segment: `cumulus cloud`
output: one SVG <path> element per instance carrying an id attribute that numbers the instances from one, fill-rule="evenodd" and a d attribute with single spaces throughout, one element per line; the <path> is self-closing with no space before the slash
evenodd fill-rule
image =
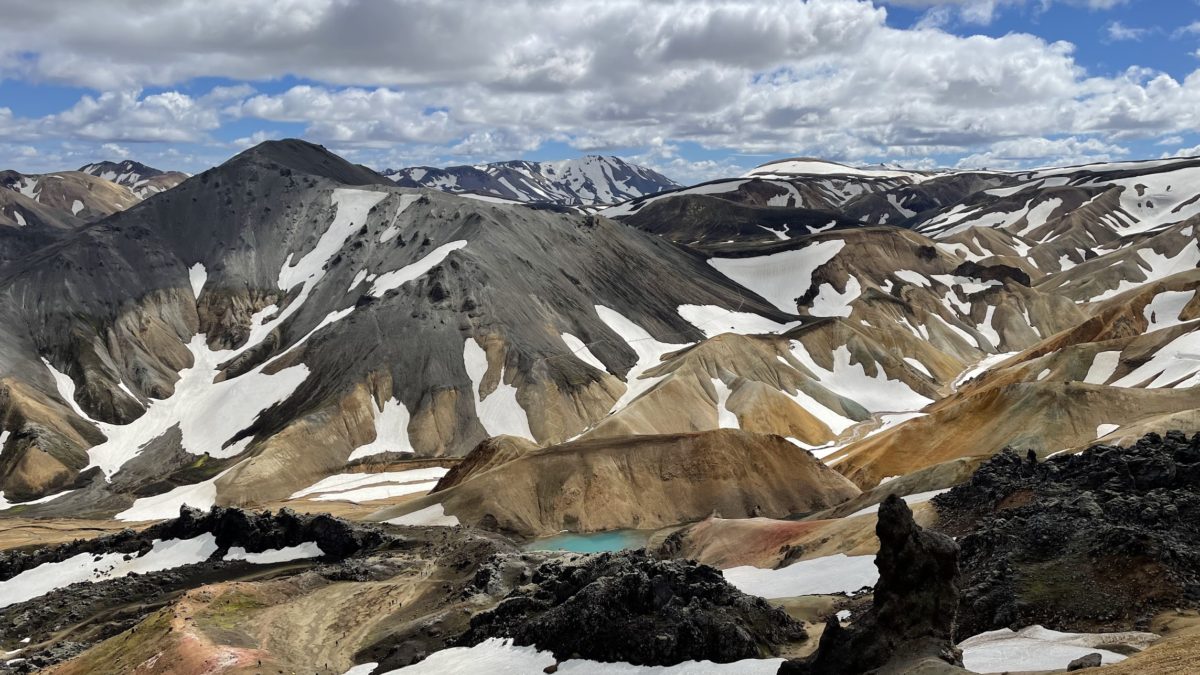
<path id="1" fill-rule="evenodd" d="M 636 147 L 668 175 L 699 176 L 742 168 L 737 161 L 687 160 L 664 149 L 683 142 L 747 154 L 815 154 L 846 160 L 883 156 L 916 162 L 937 155 L 965 155 L 985 161 L 1015 161 L 1007 144 L 1046 136 L 1077 139 L 1076 145 L 1050 145 L 1065 157 L 1119 153 L 1106 143 L 1088 146 L 1089 133 L 1120 142 L 1131 138 L 1182 132 L 1200 125 L 1200 74 L 1180 79 L 1136 68 L 1112 77 L 1091 77 L 1075 60 L 1073 45 L 1024 34 L 957 36 L 939 28 L 951 20 L 984 23 L 1008 7 L 1043 7 L 1048 0 L 820 0 L 577 0 L 566 4 L 531 0 L 481 0 L 465 3 L 413 0 L 192 0 L 88 4 L 48 0 L 7 8 L 0 30 L 0 75 L 97 89 L 64 112 L 29 120 L 0 107 L 0 138 L 21 143 L 50 138 L 103 142 L 204 143 L 230 119 L 273 126 L 302 124 L 304 135 L 347 153 L 379 162 L 494 159 L 522 155 L 552 140 L 589 153 Z M 217 87 L 200 96 L 181 86 L 203 76 L 253 83 L 290 76 L 305 82 L 282 91 L 256 92 L 247 84 Z M 911 31 L 886 24 L 888 4 L 930 11 Z M 1054 0 L 1100 11 L 1120 3 L 1115 0 Z M 241 134 L 232 144 L 238 148 L 276 134 L 263 130 Z"/>
<path id="2" fill-rule="evenodd" d="M 986 151 L 969 155 L 959 161 L 958 168 L 1016 169 L 1040 164 L 1051 165 L 1069 165 L 1112 160 L 1128 154 L 1128 149 L 1118 145 L 1105 143 L 1095 138 L 1082 139 L 1077 137 L 1070 137 L 1061 139 L 1029 138 L 1005 140 L 991 145 Z"/>

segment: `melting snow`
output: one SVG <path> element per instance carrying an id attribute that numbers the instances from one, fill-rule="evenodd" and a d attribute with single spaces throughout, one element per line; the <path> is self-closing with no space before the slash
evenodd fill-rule
<path id="1" fill-rule="evenodd" d="M 189 268 L 189 277 L 190 285 L 193 291 L 194 299 L 199 297 L 207 279 L 207 274 L 205 266 L 202 263 L 198 262 Z"/>
<path id="2" fill-rule="evenodd" d="M 727 408 L 727 401 L 731 394 L 730 388 L 721 380 L 713 377 L 712 382 L 717 394 L 716 409 L 718 419 L 717 428 L 740 429 L 740 424 L 737 415 Z"/>
<path id="3" fill-rule="evenodd" d="M 789 314 L 796 313 L 796 299 L 804 294 L 812 284 L 812 275 L 818 268 L 832 260 L 846 245 L 843 240 L 828 240 L 811 244 L 803 248 L 762 256 L 743 258 L 710 258 L 708 263 L 727 277 L 754 292 Z"/>
<path id="4" fill-rule="evenodd" d="M 293 493 L 288 499 L 296 499 L 315 494 L 321 494 L 327 496 L 359 489 L 368 486 L 383 484 L 412 485 L 423 485 L 430 482 L 435 483 L 449 471 L 443 467 L 430 467 L 426 468 L 394 472 L 364 473 L 346 473 L 329 476 L 308 487 Z"/>
<path id="5" fill-rule="evenodd" d="M 861 287 L 855 277 L 849 276 L 845 286 L 845 290 L 839 293 L 831 284 L 826 283 L 821 285 L 818 294 L 812 303 L 809 313 L 814 316 L 823 317 L 849 317 L 852 312 L 851 302 L 861 294 Z"/>
<path id="6" fill-rule="evenodd" d="M 878 571 L 874 563 L 874 556 L 847 556 L 842 553 L 830 556 L 800 561 L 780 569 L 763 569 L 750 566 L 743 566 L 722 570 L 727 581 L 745 593 L 769 599 L 822 594 L 853 593 L 864 587 L 874 586 L 878 579 Z"/>
<path id="7" fill-rule="evenodd" d="M 729 310 L 713 305 L 681 305 L 677 310 L 680 316 L 703 332 L 705 336 L 710 338 L 723 333 L 732 333 L 746 335 L 782 333 L 797 325 L 798 322 L 781 324 L 757 314 Z"/>
<path id="8" fill-rule="evenodd" d="M 1172 257 L 1161 254 L 1149 248 L 1135 252 L 1134 256 L 1140 260 L 1139 265 L 1146 279 L 1142 281 L 1132 281 L 1128 279 L 1121 279 L 1117 287 L 1093 297 L 1089 301 L 1095 302 L 1114 297 L 1124 292 L 1151 282 L 1160 280 L 1175 274 L 1193 270 L 1200 266 L 1200 242 L 1192 241 Z"/>
<path id="9" fill-rule="evenodd" d="M 903 381 L 888 378 L 881 363 L 876 363 L 876 376 L 868 376 L 863 363 L 851 363 L 852 356 L 846 345 L 840 345 L 833 353 L 833 370 L 827 370 L 818 365 L 801 342 L 792 341 L 791 353 L 815 375 L 826 389 L 858 403 L 871 412 L 916 410 L 924 407 L 934 401 L 915 392 Z"/>
<path id="10" fill-rule="evenodd" d="M 612 412 L 619 410 L 627 405 L 638 396 L 650 388 L 659 378 L 641 379 L 642 374 L 647 370 L 659 364 L 663 355 L 684 348 L 687 344 L 672 344 L 659 342 L 640 326 L 618 312 L 597 304 L 595 309 L 599 318 L 631 348 L 637 356 L 637 362 L 625 375 L 627 387 L 625 392 L 612 408 Z"/>
<path id="11" fill-rule="evenodd" d="M 1147 304 L 1143 311 L 1145 317 L 1149 324 L 1146 332 L 1150 332 L 1182 323 L 1180 315 L 1185 307 L 1197 295 L 1195 290 L 1188 291 L 1165 291 L 1158 294 Z"/>
<path id="12" fill-rule="evenodd" d="M 278 285 L 281 289 L 288 290 L 301 283 L 314 282 L 324 275 L 324 264 L 344 245 L 347 240 L 365 221 L 370 209 L 387 197 L 390 193 L 353 189 L 335 189 L 331 200 L 337 210 L 334 219 L 313 248 L 296 262 L 292 263 L 293 254 L 289 253 L 278 277 Z"/>
<path id="13" fill-rule="evenodd" d="M 387 523 L 397 525 L 420 526 L 459 526 L 459 521 L 455 516 L 445 514 L 444 506 L 440 503 L 385 521 Z"/>
<path id="14" fill-rule="evenodd" d="M 1113 375 L 1120 363 L 1121 351 L 1106 351 L 1097 353 L 1094 357 L 1088 372 L 1083 381 L 1090 384 L 1105 384 Z"/>
<path id="15" fill-rule="evenodd" d="M 1030 626 L 1016 633 L 1008 628 L 986 632 L 964 640 L 958 646 L 963 652 L 963 660 L 966 670 L 982 673 L 1054 670 L 1065 669 L 1070 661 L 1091 653 L 1100 653 L 1104 664 L 1118 663 L 1126 658 L 1115 652 L 1096 648 L 1106 643 L 1104 634 L 1079 634 L 1063 633 L 1046 629 L 1040 626 Z"/>
<path id="16" fill-rule="evenodd" d="M 81 582 L 94 582 L 123 577 L 133 573 L 143 574 L 206 561 L 217 549 L 215 535 L 206 533 L 190 539 L 155 540 L 147 554 L 124 561 L 125 553 L 109 553 L 105 554 L 81 553 L 59 562 L 41 564 L 0 583 L 0 608 L 27 601 L 71 584 Z"/>
<path id="17" fill-rule="evenodd" d="M 180 486 L 161 494 L 137 499 L 131 507 L 115 515 L 115 520 L 130 521 L 144 521 L 168 519 L 178 516 L 181 507 L 185 505 L 201 509 L 208 509 L 215 505 L 217 493 L 216 482 L 229 471 L 232 467 L 209 479 L 198 483 Z"/>
<path id="18" fill-rule="evenodd" d="M 1097 426 L 1096 433 L 1096 438 L 1099 439 L 1115 431 L 1121 427 L 1117 424 L 1101 424 Z"/>
<path id="19" fill-rule="evenodd" d="M 380 274 L 374 282 L 369 292 L 373 297 L 380 297 L 388 291 L 398 288 L 405 283 L 423 275 L 442 262 L 451 252 L 464 248 L 468 242 L 464 240 L 457 240 L 437 247 L 420 260 L 397 270 Z"/>
<path id="20" fill-rule="evenodd" d="M 243 547 L 230 547 L 223 560 L 227 561 L 244 560 L 253 564 L 271 564 L 320 557 L 326 554 L 316 542 L 304 542 L 294 546 L 268 550 L 256 553 L 247 552 Z"/>
<path id="21" fill-rule="evenodd" d="M 80 211 L 84 210 L 84 205 L 82 201 L 78 200 L 74 200 L 72 206 L 71 210 L 73 215 L 78 215 Z"/>
<path id="22" fill-rule="evenodd" d="M 1200 385 L 1200 331 L 1193 331 L 1180 335 L 1162 347 L 1146 362 L 1127 375 L 1112 383 L 1112 386 L 1125 387 L 1137 387 L 1150 380 L 1144 385 L 1148 388 L 1168 387 L 1183 388 Z"/>
<path id="23" fill-rule="evenodd" d="M 183 450 L 196 455 L 208 454 L 216 458 L 232 457 L 242 452 L 252 440 L 249 436 L 226 448 L 226 443 L 239 432 L 251 425 L 262 411 L 286 399 L 308 376 L 308 366 L 298 364 L 269 375 L 262 372 L 266 364 L 242 375 L 215 383 L 220 365 L 236 353 L 231 350 L 213 351 L 207 348 L 204 335 L 196 335 L 187 346 L 193 357 L 193 366 L 181 371 L 172 396 L 163 400 L 152 400 L 141 417 L 126 425 L 96 423 L 108 440 L 88 450 L 90 466 L 99 466 L 110 479 L 123 464 L 139 454 L 142 446 L 176 426 L 180 429 Z"/>
<path id="24" fill-rule="evenodd" d="M 385 243 L 389 241 L 400 233 L 400 229 L 395 224 L 400 215 L 410 206 L 419 200 L 421 196 L 420 194 L 402 194 L 399 199 L 399 204 L 396 212 L 393 216 L 387 228 L 380 234 L 379 241 Z"/>
<path id="25" fill-rule="evenodd" d="M 606 366 L 593 354 L 585 343 L 577 337 L 569 333 L 561 333 L 560 337 L 574 356 L 580 360 L 602 372 L 607 372 Z"/>
<path id="26" fill-rule="evenodd" d="M 466 370 L 471 381 L 478 419 L 485 430 L 491 437 L 504 434 L 533 439 L 533 435 L 530 429 L 527 415 L 517 400 L 517 388 L 504 382 L 507 367 L 502 367 L 500 377 L 494 390 L 484 398 L 481 391 L 483 379 L 488 369 L 487 353 L 473 338 L 468 337 L 464 343 L 464 361 Z"/>
<path id="27" fill-rule="evenodd" d="M 560 675 L 774 675 L 784 660 L 780 658 L 766 659 L 750 659 L 729 663 L 718 664 L 708 661 L 690 661 L 671 666 L 637 666 L 626 663 L 608 663 L 577 659 L 572 659 L 560 662 L 549 652 L 540 651 L 533 647 L 514 646 L 511 639 L 491 638 L 473 647 L 454 647 L 435 652 L 419 663 L 386 674 L 402 673 L 406 675 L 442 675 L 449 672 L 458 675 L 513 675 L 543 672 L 557 663 L 556 673 Z M 359 675 L 348 671 L 347 675 Z"/>
<path id="28" fill-rule="evenodd" d="M 411 445 L 408 433 L 410 416 L 406 406 L 394 397 L 384 402 L 382 411 L 377 411 L 374 405 L 371 406 L 374 417 L 375 439 L 371 442 L 355 449 L 346 460 L 350 461 L 385 452 L 395 452 L 415 454 L 415 450 Z"/>

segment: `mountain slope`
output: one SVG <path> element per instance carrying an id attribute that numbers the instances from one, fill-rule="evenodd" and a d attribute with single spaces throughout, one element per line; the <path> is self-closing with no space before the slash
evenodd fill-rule
<path id="1" fill-rule="evenodd" d="M 550 203 L 571 206 L 615 204 L 630 199 L 679 187 L 677 183 L 652 170 L 626 162 L 617 157 L 588 155 L 581 158 L 554 162 L 511 161 L 472 166 L 455 166 L 442 169 L 430 167 L 415 167 L 384 172 L 402 187 L 427 187 L 455 193 L 474 193 L 523 202 Z"/>
<path id="2" fill-rule="evenodd" d="M 89 174 L 128 188 L 141 200 L 151 195 L 170 189 L 187 178 L 187 174 L 175 171 L 163 171 L 132 160 L 126 160 L 119 162 L 105 161 L 89 164 L 80 168 L 79 172 Z"/>

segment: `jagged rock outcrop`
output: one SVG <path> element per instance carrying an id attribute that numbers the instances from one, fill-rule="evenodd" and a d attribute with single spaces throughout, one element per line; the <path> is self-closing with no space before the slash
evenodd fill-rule
<path id="1" fill-rule="evenodd" d="M 961 638 L 1001 627 L 1040 624 L 1054 629 L 1080 632 L 1144 628 L 1149 617 L 1161 609 L 1200 606 L 1200 434 L 1189 438 L 1177 431 L 1165 435 L 1149 434 L 1128 448 L 1097 445 L 1080 454 L 1057 456 L 1040 463 L 1032 453 L 1023 458 L 1008 450 L 985 463 L 967 483 L 933 499 L 943 528 L 960 536 L 964 582 L 955 634 Z"/>
<path id="2" fill-rule="evenodd" d="M 850 675 L 935 657 L 948 664 L 961 666 L 961 657 L 951 640 L 955 609 L 958 602 L 958 545 L 947 536 L 921 528 L 914 522 L 910 508 L 893 494 L 880 505 L 876 532 L 881 544 L 875 561 L 881 576 L 875 587 L 872 609 L 848 628 L 842 628 L 836 617 L 829 619 L 817 651 L 806 660 L 785 663 L 779 673 L 795 674 Z"/>
<path id="3" fill-rule="evenodd" d="M 726 582 L 718 570 L 690 561 L 665 561 L 656 559 L 643 550 L 554 559 L 543 563 L 534 571 L 531 584 L 513 591 L 496 608 L 473 617 L 470 628 L 457 643 L 470 646 L 492 637 L 512 637 L 517 645 L 533 645 L 552 652 L 561 659 L 578 658 L 643 665 L 670 665 L 689 660 L 709 660 L 720 663 L 774 655 L 786 643 L 801 641 L 807 637 L 802 625 L 763 599 L 744 594 Z M 476 582 L 482 587 L 488 584 L 486 576 Z"/>

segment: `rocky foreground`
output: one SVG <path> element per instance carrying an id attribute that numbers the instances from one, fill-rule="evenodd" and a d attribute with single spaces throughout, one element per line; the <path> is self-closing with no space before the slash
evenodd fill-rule
<path id="1" fill-rule="evenodd" d="M 819 674 L 964 672 L 964 652 L 997 629 L 1102 632 L 1103 649 L 1076 664 L 1078 668 L 1116 649 L 1132 655 L 1158 636 L 1120 631 L 1162 629 L 1166 614 L 1179 618 L 1199 610 L 1196 510 L 1200 486 L 1200 436 L 1150 434 L 1127 449 L 1104 445 L 1042 461 L 1008 451 L 986 462 L 964 483 L 924 504 L 911 507 L 893 493 L 873 517 L 878 577 L 872 588 L 826 596 L 766 600 L 738 589 L 718 570 L 691 560 L 663 558 L 680 550 L 675 546 L 593 555 L 521 550 L 505 536 L 468 527 L 419 527 L 355 523 L 326 515 L 184 508 L 178 517 L 152 526 L 48 547 L 18 549 L 0 554 L 0 647 L 11 652 L 1 672 L 321 672 L 386 673 L 420 663 L 449 648 L 528 648 L 572 671 L 616 663 L 661 667 L 702 662 L 752 664 L 785 673 Z M 1175 662 L 1178 638 L 1128 661 Z M 780 569 L 804 564 L 804 551 L 792 550 Z"/>

